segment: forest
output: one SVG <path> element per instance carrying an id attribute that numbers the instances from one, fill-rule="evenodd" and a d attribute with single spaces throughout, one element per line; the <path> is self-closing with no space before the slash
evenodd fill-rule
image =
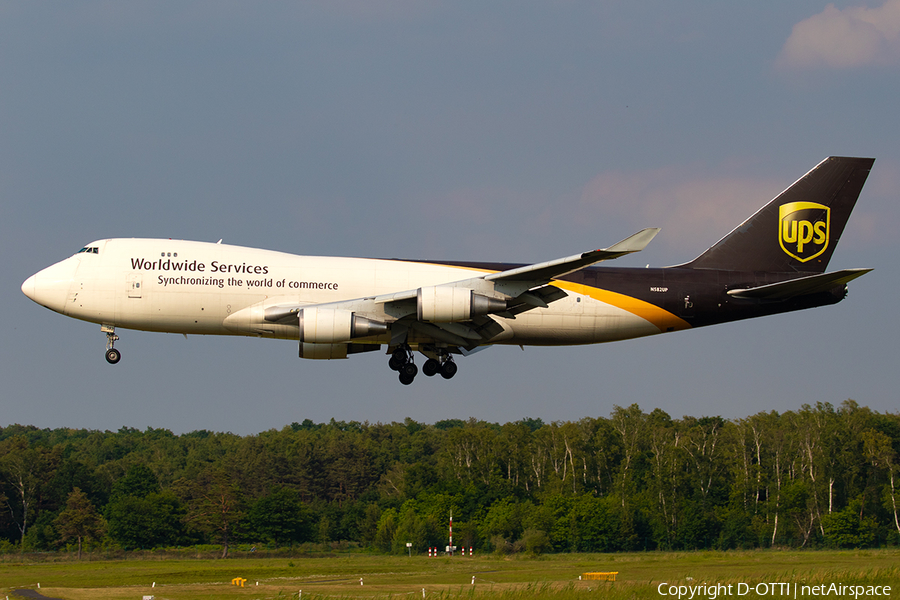
<path id="1" fill-rule="evenodd" d="M 674 419 L 660 409 L 645 412 L 637 405 L 615 406 L 609 417 L 550 423 L 528 418 L 503 424 L 453 419 L 433 423 L 304 422 L 247 436 L 201 430 L 178 435 L 164 429 L 103 431 L 10 425 L 0 431 L 0 553 L 165 548 L 215 545 L 226 558 L 232 544 L 247 544 L 267 548 L 336 543 L 387 553 L 423 552 L 448 545 L 448 526 L 452 512 L 454 545 L 494 553 L 597 552 L 785 547 L 828 548 L 896 546 L 900 543 L 898 500 L 900 481 L 900 414 L 875 412 L 848 399 L 837 408 L 826 402 L 786 412 L 763 412 L 745 418 L 693 417 Z"/>

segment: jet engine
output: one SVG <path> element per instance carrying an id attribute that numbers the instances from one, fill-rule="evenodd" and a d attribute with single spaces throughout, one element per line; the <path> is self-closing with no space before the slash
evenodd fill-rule
<path id="1" fill-rule="evenodd" d="M 336 342 L 346 342 L 352 339 L 381 334 L 387 332 L 388 328 L 385 323 L 359 316 L 351 311 L 318 307 L 314 306 L 298 310 L 300 342 L 308 344 L 332 344 Z"/>
<path id="2" fill-rule="evenodd" d="M 451 322 L 465 321 L 478 316 L 505 311 L 507 307 L 505 301 L 478 294 L 471 289 L 447 286 L 430 286 L 417 289 L 417 318 L 421 321 L 444 323 Z"/>

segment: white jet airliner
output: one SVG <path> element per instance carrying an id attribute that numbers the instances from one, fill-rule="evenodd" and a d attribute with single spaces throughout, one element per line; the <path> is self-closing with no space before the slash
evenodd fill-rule
<path id="1" fill-rule="evenodd" d="M 300 358 L 336 359 L 386 346 L 390 365 L 403 384 L 410 384 L 418 373 L 413 352 L 424 354 L 423 373 L 450 378 L 458 371 L 453 357 L 490 345 L 568 345 L 607 342 L 831 304 L 844 299 L 848 282 L 871 269 L 824 272 L 874 161 L 870 159 L 834 157 L 825 160 L 704 253 L 689 263 L 667 268 L 610 268 L 591 265 L 642 250 L 660 230 L 651 227 L 607 248 L 531 265 L 299 256 L 279 252 L 214 243 L 160 239 L 105 239 L 90 243 L 78 253 L 31 276 L 22 285 L 23 292 L 34 301 L 61 314 L 99 324 L 107 337 L 106 361 L 119 363 L 116 328 L 188 334 L 255 336 L 298 340 Z"/>

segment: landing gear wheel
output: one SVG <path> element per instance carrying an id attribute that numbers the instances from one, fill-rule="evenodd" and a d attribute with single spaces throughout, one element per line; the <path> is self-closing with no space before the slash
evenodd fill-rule
<path id="1" fill-rule="evenodd" d="M 440 364 L 437 360 L 433 359 L 428 359 L 423 365 L 422 370 L 423 374 L 429 377 L 434 376 L 440 369 Z"/>
<path id="2" fill-rule="evenodd" d="M 443 378 L 448 380 L 452 378 L 458 371 L 458 367 L 452 359 L 447 359 L 440 367 L 440 373 Z"/>
<path id="3" fill-rule="evenodd" d="M 389 360 L 389 367 L 393 370 L 399 372 L 399 380 L 404 385 L 410 385 L 418 373 L 418 369 L 414 363 L 412 352 L 407 344 L 398 347 L 393 351 Z"/>
<path id="4" fill-rule="evenodd" d="M 105 355 L 106 361 L 110 364 L 115 364 L 119 362 L 121 358 L 121 354 L 117 349 L 111 348 L 106 351 Z"/>

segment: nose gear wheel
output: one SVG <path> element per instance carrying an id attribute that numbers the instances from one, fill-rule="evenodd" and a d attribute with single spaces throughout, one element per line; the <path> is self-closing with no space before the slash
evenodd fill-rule
<path id="1" fill-rule="evenodd" d="M 110 326 L 102 326 L 101 329 L 107 335 L 107 343 L 106 345 L 107 349 L 105 355 L 106 361 L 110 364 L 115 364 L 119 362 L 121 358 L 121 352 L 114 347 L 115 343 L 119 338 L 115 333 L 115 328 Z"/>

